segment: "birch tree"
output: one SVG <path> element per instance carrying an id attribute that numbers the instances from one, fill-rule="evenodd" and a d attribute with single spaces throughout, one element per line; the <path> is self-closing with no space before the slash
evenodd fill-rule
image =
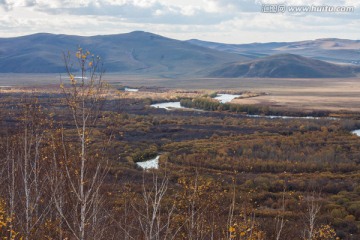
<path id="1" fill-rule="evenodd" d="M 102 77 L 104 72 L 103 71 L 101 59 L 80 48 L 79 48 L 74 56 L 69 52 L 63 55 L 67 74 L 66 78 L 61 78 L 61 89 L 66 101 L 66 105 L 71 115 L 73 126 L 68 128 L 62 127 L 60 135 L 63 153 L 60 161 L 63 173 L 62 184 L 58 184 L 54 189 L 54 200 L 56 208 L 64 223 L 75 239 L 83 240 L 86 239 L 101 239 L 101 228 L 97 227 L 101 220 L 100 215 L 100 207 L 102 200 L 100 190 L 106 174 L 107 161 L 100 158 L 100 150 L 91 149 L 93 138 L 93 131 L 100 116 L 100 111 L 105 99 L 107 87 Z M 66 197 L 62 194 L 66 191 Z"/>
<path id="2" fill-rule="evenodd" d="M 315 193 L 310 194 L 312 195 L 307 196 L 306 202 L 307 206 L 306 205 L 305 219 L 305 223 L 306 225 L 303 234 L 303 239 L 309 240 L 313 240 L 316 232 L 316 225 L 319 212 L 320 212 L 321 206 L 318 200 L 316 197 Z"/>
<path id="3" fill-rule="evenodd" d="M 11 129 L 9 128 L 4 139 L 3 149 L 2 150 L 5 154 L 2 160 L 2 184 L 1 196 L 6 204 L 7 212 L 6 214 L 13 224 L 9 225 L 8 239 L 12 239 L 15 235 L 13 234 L 15 227 L 19 231 L 18 235 L 20 235 L 25 239 L 34 239 L 41 235 L 41 231 L 50 210 L 51 202 L 45 174 L 46 164 L 46 155 L 44 151 L 47 122 L 44 112 L 36 97 L 32 96 L 31 97 L 22 99 L 18 107 L 19 115 L 17 122 L 12 124 Z"/>

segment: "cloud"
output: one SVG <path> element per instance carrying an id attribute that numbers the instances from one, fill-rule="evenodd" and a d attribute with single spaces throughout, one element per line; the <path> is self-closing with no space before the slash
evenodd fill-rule
<path id="1" fill-rule="evenodd" d="M 36 0 L 0 0 L 0 5 L 4 10 L 9 11 L 10 11 L 17 7 L 31 7 L 35 5 L 36 5 Z"/>
<path id="2" fill-rule="evenodd" d="M 91 35 L 127 32 L 135 30 L 143 30 L 183 39 L 196 37 L 211 41 L 234 42 L 266 41 L 284 38 L 318 38 L 331 35 L 335 37 L 347 36 L 360 37 L 356 27 L 359 23 L 359 12 L 342 14 L 330 13 L 299 13 L 269 14 L 261 13 L 261 4 L 268 4 L 287 3 L 287 5 L 313 5 L 332 4 L 348 6 L 360 6 L 360 1 L 355 0 L 301 0 L 172 0 L 41 0 L 0 0 L 0 35 L 5 36 L 16 35 L 39 32 L 65 33 L 83 35 Z"/>
<path id="3" fill-rule="evenodd" d="M 67 1 L 62 1 L 56 0 L 50 5 L 45 2 L 37 1 L 33 8 L 37 11 L 55 15 L 78 15 L 91 16 L 106 16 L 117 17 L 129 22 L 144 23 L 184 24 L 189 24 L 193 25 L 200 24 L 215 24 L 233 17 L 235 13 L 233 14 L 223 11 L 221 11 L 215 0 L 205 1 L 202 3 L 205 7 L 198 5 L 169 4 L 164 1 L 154 0 L 127 0 L 113 1 L 109 0 L 83 1 L 81 3 L 71 3 Z M 207 4 L 212 2 L 214 4 Z"/>

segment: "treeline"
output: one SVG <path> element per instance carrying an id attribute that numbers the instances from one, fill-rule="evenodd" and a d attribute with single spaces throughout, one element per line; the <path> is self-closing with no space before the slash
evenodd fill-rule
<path id="1" fill-rule="evenodd" d="M 204 98 L 185 99 L 181 99 L 180 102 L 181 106 L 189 108 L 193 108 L 200 109 L 208 111 L 226 111 L 238 113 L 245 113 L 251 115 L 262 115 L 285 116 L 303 117 L 307 116 L 320 117 L 325 117 L 329 116 L 330 112 L 326 111 L 313 111 L 310 113 L 299 112 L 278 110 L 273 109 L 268 106 L 252 105 L 247 105 L 227 103 L 221 103 L 214 99 L 208 98 L 202 97 Z"/>

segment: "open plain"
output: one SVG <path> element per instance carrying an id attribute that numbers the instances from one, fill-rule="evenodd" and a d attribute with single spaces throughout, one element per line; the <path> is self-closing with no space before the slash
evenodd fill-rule
<path id="1" fill-rule="evenodd" d="M 172 97 L 193 97 L 193 95 L 188 93 L 195 90 L 201 93 L 228 91 L 246 91 L 265 94 L 255 97 L 233 100 L 232 103 L 256 105 L 265 105 L 273 108 L 285 110 L 289 109 L 298 111 L 317 110 L 340 111 L 360 111 L 360 78 L 343 78 L 345 79 L 333 78 L 299 79 L 277 78 L 168 78 L 142 76 L 110 74 L 106 74 L 103 78 L 114 87 L 121 86 L 128 86 L 136 88 L 153 89 L 162 89 L 163 93 L 159 95 L 158 91 L 154 91 L 150 93 L 145 90 L 133 93 L 127 93 L 130 97 L 144 98 L 151 97 L 168 99 Z M 44 90 L 58 87 L 60 82 L 60 75 L 54 74 L 5 74 L 0 77 L 0 91 L 18 91 L 19 88 L 31 91 L 35 88 Z M 1 88 L 1 86 L 13 86 L 12 88 L 6 87 Z"/>

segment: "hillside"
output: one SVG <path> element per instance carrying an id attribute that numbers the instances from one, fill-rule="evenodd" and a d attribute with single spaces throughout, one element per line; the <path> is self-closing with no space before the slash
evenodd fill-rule
<path id="1" fill-rule="evenodd" d="M 173 75 L 196 72 L 203 68 L 215 66 L 234 61 L 238 61 L 249 60 L 250 58 L 234 54 L 219 51 L 195 45 L 182 41 L 167 38 L 147 32 L 138 31 L 125 34 L 93 36 L 89 37 L 62 35 L 58 35 L 43 33 L 20 37 L 12 38 L 0 38 L 0 72 L 5 73 L 58 73 L 64 71 L 64 65 L 62 59 L 62 52 L 69 50 L 76 50 L 79 45 L 102 57 L 107 72 L 145 73 L 148 74 L 169 74 Z"/>
<path id="2" fill-rule="evenodd" d="M 237 63 L 227 64 L 222 67 L 210 72 L 209 77 L 225 77 L 229 78 L 244 77 L 279 78 L 324 78 L 347 77 L 352 77 L 356 76 L 356 72 L 359 72 L 359 67 L 333 64 L 326 62 L 291 54 L 282 54 L 262 58 L 244 63 Z"/>
<path id="3" fill-rule="evenodd" d="M 192 77 L 276 77 L 280 78 L 295 77 L 305 78 L 310 77 L 353 77 L 355 68 L 336 65 L 314 59 L 319 59 L 328 61 L 354 63 L 359 62 L 358 50 L 360 46 L 360 41 L 336 39 L 321 39 L 313 41 L 305 41 L 288 43 L 284 42 L 279 42 L 244 44 L 226 44 L 210 42 L 205 42 L 198 40 L 180 41 L 141 31 L 136 31 L 131 33 L 111 35 L 101 35 L 88 37 L 67 35 L 57 35 L 44 33 L 12 38 L 0 38 L 0 73 L 60 73 L 65 71 L 62 57 L 62 53 L 69 50 L 76 51 L 78 45 L 102 57 L 107 72 L 126 74 L 135 74 L 171 78 L 179 76 Z M 294 52 L 298 55 L 311 57 L 312 59 L 293 55 Z"/>
<path id="4" fill-rule="evenodd" d="M 239 44 L 229 44 L 210 42 L 193 39 L 188 41 L 191 44 L 230 53 L 235 53 L 245 55 L 252 57 L 267 56 L 277 54 L 287 54 L 285 53 L 295 54 L 320 60 L 342 63 L 360 64 L 360 57 L 359 53 L 360 45 L 360 40 L 354 40 L 330 38 L 325 38 L 323 39 L 312 40 L 293 42 L 277 42 L 261 43 Z"/>

